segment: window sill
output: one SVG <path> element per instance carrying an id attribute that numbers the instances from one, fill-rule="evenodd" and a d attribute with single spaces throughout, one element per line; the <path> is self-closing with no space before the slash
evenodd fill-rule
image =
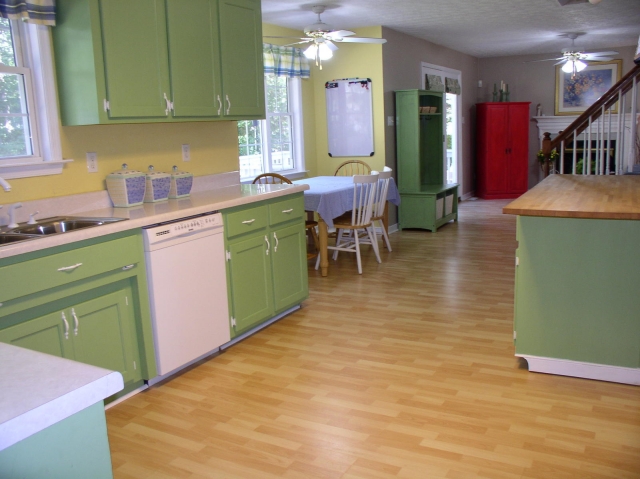
<path id="1" fill-rule="evenodd" d="M 10 179 L 61 174 L 65 163 L 68 163 L 74 161 L 71 159 L 64 159 L 62 160 L 58 160 L 35 162 L 20 162 L 20 160 L 8 160 L 0 162 L 0 177 L 6 179 Z"/>

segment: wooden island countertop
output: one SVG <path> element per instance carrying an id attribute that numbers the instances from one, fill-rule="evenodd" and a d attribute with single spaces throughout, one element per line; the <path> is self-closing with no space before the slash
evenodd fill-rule
<path id="1" fill-rule="evenodd" d="M 549 176 L 533 188 L 503 208 L 503 213 L 525 216 L 535 216 L 598 219 L 640 220 L 640 176 L 629 175 L 601 176 L 565 175 L 555 174 Z"/>

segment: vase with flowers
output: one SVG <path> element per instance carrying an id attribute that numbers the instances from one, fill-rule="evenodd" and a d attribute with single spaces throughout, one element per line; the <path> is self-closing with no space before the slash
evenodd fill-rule
<path id="1" fill-rule="evenodd" d="M 540 166 L 544 174 L 544 177 L 547 177 L 550 172 L 554 171 L 556 163 L 560 156 L 558 151 L 555 149 L 549 153 L 548 157 L 544 154 L 543 150 L 539 150 L 536 156 L 540 164 Z"/>

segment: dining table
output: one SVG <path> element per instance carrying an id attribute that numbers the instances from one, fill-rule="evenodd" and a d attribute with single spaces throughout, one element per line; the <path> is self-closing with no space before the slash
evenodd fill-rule
<path id="1" fill-rule="evenodd" d="M 353 176 L 318 176 L 293 181 L 294 184 L 306 184 L 310 188 L 304 191 L 304 206 L 306 211 L 318 213 L 318 229 L 321 276 L 328 276 L 328 229 L 335 227 L 332 220 L 353 209 L 354 201 L 354 187 Z M 391 177 L 386 200 L 396 205 L 400 205 L 400 195 L 393 178 Z M 385 208 L 384 228 L 388 223 L 386 217 L 388 208 Z"/>

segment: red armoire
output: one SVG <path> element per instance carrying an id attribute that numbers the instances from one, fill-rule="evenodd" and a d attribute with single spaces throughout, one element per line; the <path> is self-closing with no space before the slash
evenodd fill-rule
<path id="1" fill-rule="evenodd" d="M 477 104 L 477 177 L 478 181 L 477 194 L 480 198 L 491 199 L 516 198 L 528 190 L 528 153 L 529 109 L 530 102 L 488 102 Z"/>

